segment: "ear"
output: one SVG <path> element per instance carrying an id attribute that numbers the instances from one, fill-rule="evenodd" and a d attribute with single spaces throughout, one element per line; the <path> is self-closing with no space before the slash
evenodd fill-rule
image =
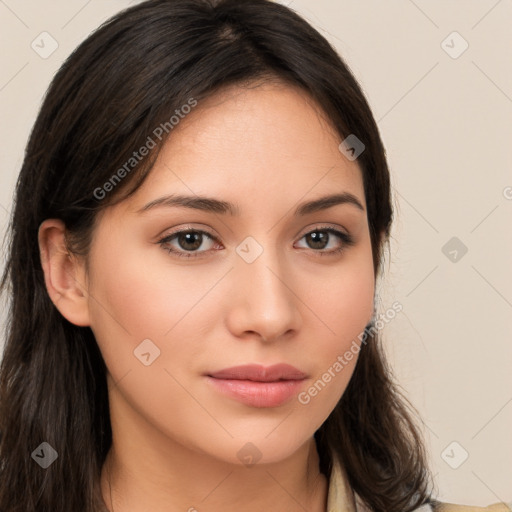
<path id="1" fill-rule="evenodd" d="M 46 287 L 51 300 L 63 316 L 70 322 L 78 326 L 90 326 L 89 319 L 88 296 L 86 286 L 86 275 L 83 261 L 68 251 L 65 240 L 66 230 L 65 225 L 60 219 L 47 219 L 39 226 L 38 240 L 42 266 L 44 273 Z"/>

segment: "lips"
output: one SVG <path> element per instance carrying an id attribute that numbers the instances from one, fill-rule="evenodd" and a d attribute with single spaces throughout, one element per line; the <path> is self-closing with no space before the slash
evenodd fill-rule
<path id="1" fill-rule="evenodd" d="M 221 379 L 238 380 L 248 380 L 256 382 L 273 382 L 283 380 L 303 380 L 307 375 L 291 365 L 285 364 L 277 364 L 272 366 L 267 367 L 260 365 L 252 365 L 238 366 L 225 369 L 209 374 L 210 377 Z"/>
<path id="2" fill-rule="evenodd" d="M 211 373 L 206 375 L 207 380 L 217 392 L 243 403 L 248 406 L 261 408 L 281 406 L 300 390 L 307 375 L 293 366 L 286 364 L 277 364 L 269 367 L 257 365 L 236 366 Z"/>

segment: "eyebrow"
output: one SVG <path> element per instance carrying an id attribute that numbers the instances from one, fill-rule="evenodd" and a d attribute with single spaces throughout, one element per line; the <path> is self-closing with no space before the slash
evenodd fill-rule
<path id="1" fill-rule="evenodd" d="M 237 205 L 210 197 L 194 195 L 195 196 L 181 195 L 174 194 L 161 197 L 149 202 L 137 211 L 137 213 L 143 213 L 154 208 L 161 207 L 180 207 L 222 214 L 228 214 L 232 216 L 240 216 L 240 211 Z M 357 197 L 352 194 L 347 192 L 328 195 L 308 202 L 300 204 L 295 210 L 294 215 L 298 216 L 302 216 L 326 209 L 330 208 L 336 205 L 344 204 L 353 205 L 364 213 L 365 209 Z"/>

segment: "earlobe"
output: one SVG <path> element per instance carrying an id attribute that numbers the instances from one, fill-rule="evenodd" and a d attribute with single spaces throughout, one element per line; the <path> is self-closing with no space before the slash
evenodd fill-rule
<path id="1" fill-rule="evenodd" d="M 79 326 L 89 326 L 88 296 L 86 287 L 84 265 L 80 260 L 67 249 L 65 237 L 66 233 L 65 223 L 58 219 L 47 219 L 39 227 L 38 239 L 41 261 L 47 290 L 50 298 L 62 315 L 70 322 Z"/>

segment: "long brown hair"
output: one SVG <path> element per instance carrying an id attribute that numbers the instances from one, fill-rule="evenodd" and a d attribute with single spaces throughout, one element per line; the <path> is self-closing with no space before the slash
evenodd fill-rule
<path id="1" fill-rule="evenodd" d="M 69 250 L 87 256 L 96 217 L 103 208 L 132 194 L 147 176 L 162 144 L 172 133 L 169 118 L 192 98 L 198 103 L 226 86 L 276 78 L 284 83 L 300 87 L 314 99 L 343 138 L 354 133 L 366 146 L 358 161 L 362 171 L 376 277 L 381 272 L 383 246 L 388 240 L 393 215 L 389 172 L 378 128 L 362 91 L 352 73 L 325 38 L 289 8 L 266 0 L 149 0 L 125 10 L 102 25 L 69 56 L 52 81 L 32 131 L 17 184 L 10 231 L 7 263 L 0 287 L 10 298 L 5 350 L 0 369 L 0 510 L 7 512 L 95 512 L 105 509 L 100 490 L 100 471 L 112 442 L 105 366 L 91 329 L 70 324 L 55 308 L 46 290 L 38 247 L 38 227 L 46 218 L 60 218 L 67 226 Z M 350 384 L 330 416 L 315 434 L 323 472 L 330 477 L 334 456 L 342 458 L 351 486 L 374 512 L 407 512 L 428 501 L 429 477 L 421 438 L 411 418 L 410 408 L 394 386 L 374 329 L 363 345 Z M 31 454 L 43 442 L 49 443 L 60 456 L 45 472 L 31 459 Z M 157 146 L 132 169 L 125 166 L 135 150 L 147 144 L 150 136 Z"/>

